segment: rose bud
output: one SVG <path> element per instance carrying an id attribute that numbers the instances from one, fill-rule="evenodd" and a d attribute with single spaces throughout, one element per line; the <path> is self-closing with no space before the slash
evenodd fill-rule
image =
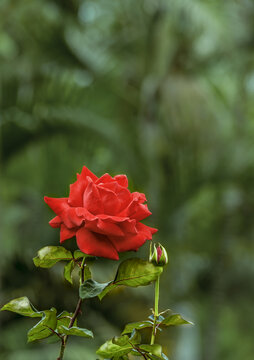
<path id="1" fill-rule="evenodd" d="M 149 262 L 150 262 L 156 265 L 163 266 L 167 264 L 168 262 L 168 255 L 164 247 L 159 243 L 158 245 L 153 244 L 153 252 L 152 250 L 152 246 L 150 247 L 150 251 Z"/>

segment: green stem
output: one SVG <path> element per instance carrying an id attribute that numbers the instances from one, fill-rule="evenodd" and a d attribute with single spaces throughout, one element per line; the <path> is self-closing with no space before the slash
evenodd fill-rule
<path id="1" fill-rule="evenodd" d="M 151 340 L 150 344 L 153 345 L 155 340 L 156 332 L 156 325 L 157 317 L 159 316 L 159 312 L 158 308 L 159 304 L 159 290 L 160 276 L 158 276 L 155 283 L 155 294 L 154 311 L 154 318 L 153 327 L 152 331 Z"/>
<path id="2" fill-rule="evenodd" d="M 71 328 L 73 325 L 80 312 L 82 301 L 82 300 L 83 299 L 79 298 L 76 308 L 73 315 L 71 319 L 68 327 Z M 62 340 L 59 357 L 58 356 L 57 360 L 62 360 L 64 355 L 65 350 L 67 341 L 68 339 L 68 335 L 65 335 L 62 339 Z M 80 283 L 82 284 L 84 281 L 84 271 L 85 263 L 85 259 L 84 257 L 81 265 L 80 268 Z"/>

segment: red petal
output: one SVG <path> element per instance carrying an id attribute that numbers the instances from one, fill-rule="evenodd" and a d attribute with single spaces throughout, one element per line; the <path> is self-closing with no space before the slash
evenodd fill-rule
<path id="1" fill-rule="evenodd" d="M 50 207 L 60 218 L 68 228 L 71 228 L 79 226 L 82 224 L 83 220 L 82 218 L 77 216 L 75 209 L 76 208 L 70 207 L 70 206 L 67 200 L 69 199 L 65 198 L 53 198 L 45 197 L 44 199 L 45 201 Z"/>
<path id="2" fill-rule="evenodd" d="M 157 229 L 151 228 L 141 223 L 137 223 L 136 227 L 138 232 L 136 235 L 128 235 L 124 237 L 114 237 L 110 236 L 110 240 L 112 241 L 118 252 L 130 251 L 131 250 L 136 250 L 144 244 L 146 240 L 151 240 L 152 238 L 152 234 L 157 231 Z"/>
<path id="3" fill-rule="evenodd" d="M 126 175 L 116 175 L 114 178 L 118 183 L 120 185 L 127 188 L 128 186 L 128 180 Z"/>
<path id="4" fill-rule="evenodd" d="M 83 194 L 87 185 L 87 180 L 79 175 L 78 173 L 77 175 L 77 181 L 70 185 L 69 199 L 68 200 L 69 204 L 73 206 L 82 206 L 83 204 Z"/>
<path id="5" fill-rule="evenodd" d="M 59 228 L 61 226 L 62 222 L 61 218 L 58 216 L 54 217 L 51 221 L 50 219 L 49 223 L 52 228 Z"/>
<path id="6" fill-rule="evenodd" d="M 44 200 L 48 205 L 57 215 L 61 216 L 61 215 L 65 209 L 66 210 L 69 209 L 68 198 L 53 198 L 45 196 L 44 199 Z"/>
<path id="7" fill-rule="evenodd" d="M 101 176 L 101 177 L 96 180 L 96 184 L 100 184 L 112 182 L 113 180 L 113 178 L 107 173 L 105 173 L 105 174 Z"/>
<path id="8" fill-rule="evenodd" d="M 83 204 L 83 194 L 88 184 L 87 176 L 88 177 L 93 180 L 93 182 L 97 180 L 97 176 L 92 173 L 89 169 L 84 166 L 80 175 L 78 173 L 77 176 L 77 181 L 70 185 L 70 189 L 69 198 L 68 202 L 73 206 L 82 206 Z"/>
<path id="9" fill-rule="evenodd" d="M 85 166 L 83 166 L 81 173 L 81 177 L 86 178 L 86 177 L 90 177 L 94 182 L 99 178 L 94 174 Z"/>
<path id="10" fill-rule="evenodd" d="M 112 191 L 102 186 L 98 185 L 98 189 L 100 194 L 100 196 L 103 206 L 104 210 L 103 212 L 104 214 L 115 215 L 118 213 L 120 207 L 120 203 L 116 194 Z"/>
<path id="11" fill-rule="evenodd" d="M 77 229 L 73 228 L 75 229 L 69 229 L 63 224 L 61 225 L 60 236 L 60 243 L 61 243 L 68 239 L 73 237 L 74 236 L 75 236 Z"/>
<path id="12" fill-rule="evenodd" d="M 76 234 L 77 244 L 80 250 L 85 253 L 89 255 L 95 255 L 93 256 L 103 257 L 111 259 L 118 260 L 119 258 L 118 254 L 115 247 L 113 245 L 109 239 L 109 238 L 104 235 L 98 234 L 96 234 L 82 227 L 82 228 L 78 230 Z"/>
<path id="13" fill-rule="evenodd" d="M 134 235 L 137 234 L 136 223 L 137 223 L 136 220 L 132 219 L 132 220 L 129 219 L 119 224 L 121 228 L 126 235 L 130 235 L 130 234 Z"/>
<path id="14" fill-rule="evenodd" d="M 86 221 L 85 224 L 85 228 L 96 233 L 103 234 L 108 236 L 109 235 L 120 236 L 124 236 L 124 233 L 118 225 L 108 221 L 102 220 L 98 218 L 96 220 L 92 221 Z"/>
<path id="15" fill-rule="evenodd" d="M 144 193 L 134 192 L 132 193 L 133 199 L 134 200 L 140 203 L 145 203 L 143 202 L 147 201 L 146 197 Z"/>
<path id="16" fill-rule="evenodd" d="M 127 251 L 136 250 L 144 244 L 147 239 L 145 235 L 141 233 L 139 233 L 135 235 L 128 235 L 124 237 L 114 237 L 110 236 L 110 239 L 114 245 L 118 252 L 123 252 Z"/>
<path id="17" fill-rule="evenodd" d="M 131 214 L 129 214 L 130 218 L 133 218 L 137 220 L 138 221 L 140 221 L 144 219 L 152 214 L 148 209 L 147 205 L 141 204 L 137 204 L 135 208 L 134 207 L 134 212 Z"/>
<path id="18" fill-rule="evenodd" d="M 89 177 L 88 179 L 88 186 L 87 186 L 83 196 L 83 207 L 93 214 L 103 213 L 103 209 L 101 197 L 97 187 L 92 181 Z"/>

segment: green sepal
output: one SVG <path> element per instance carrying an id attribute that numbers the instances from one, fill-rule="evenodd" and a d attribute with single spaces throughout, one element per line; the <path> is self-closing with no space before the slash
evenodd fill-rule
<path id="1" fill-rule="evenodd" d="M 84 328 L 81 328 L 74 326 L 70 328 L 66 327 L 68 326 L 60 325 L 57 330 L 59 334 L 70 335 L 82 337 L 93 338 L 93 334 L 92 331 L 88 330 Z"/>
<path id="2" fill-rule="evenodd" d="M 165 318 L 164 319 L 161 323 L 160 321 L 160 325 L 167 326 L 172 326 L 188 324 L 190 325 L 194 325 L 193 323 L 182 318 L 183 317 L 179 314 L 172 314 Z"/>
<path id="3" fill-rule="evenodd" d="M 51 330 L 55 330 L 57 323 L 56 312 L 56 308 L 51 308 L 53 309 L 43 311 L 43 316 L 41 320 L 32 328 L 29 331 L 27 335 L 28 335 L 28 342 L 31 342 L 37 340 L 43 339 L 49 337 L 54 332 Z"/>
<path id="4" fill-rule="evenodd" d="M 108 286 L 99 295 L 100 300 L 110 291 L 117 286 L 122 285 L 133 287 L 144 286 L 149 285 L 153 280 L 154 282 L 163 271 L 163 267 L 159 267 L 152 264 L 147 261 L 137 258 L 132 259 L 128 259 L 124 261 L 119 265 L 116 276 L 113 282 L 110 282 Z"/>
<path id="5" fill-rule="evenodd" d="M 72 260 L 70 261 L 65 265 L 64 270 L 64 277 L 69 283 L 73 284 L 72 275 L 72 271 L 73 271 L 75 266 L 75 262 Z"/>
<path id="6" fill-rule="evenodd" d="M 112 339 L 105 342 L 96 352 L 96 354 L 101 356 L 105 358 L 115 358 L 117 359 L 131 352 L 134 344 L 134 346 L 140 343 L 140 334 L 134 330 L 130 338 L 126 335 L 125 335 L 119 337 L 115 337 Z"/>
<path id="7" fill-rule="evenodd" d="M 4 311 L 4 310 L 13 312 L 24 316 L 31 317 L 42 317 L 43 315 L 44 314 L 40 311 L 37 311 L 31 303 L 27 297 L 21 297 L 12 300 L 3 306 L 0 310 L 0 311 Z"/>
<path id="8" fill-rule="evenodd" d="M 58 262 L 64 260 L 73 260 L 72 253 L 61 246 L 46 246 L 39 250 L 36 257 L 32 259 L 36 267 L 49 268 L 53 266 Z"/>
<path id="9" fill-rule="evenodd" d="M 153 322 L 152 322 L 148 320 L 145 321 L 135 322 L 127 324 L 124 329 L 122 333 L 122 335 L 130 333 L 135 329 L 137 330 L 141 330 L 145 328 L 152 328 L 153 326 Z"/>
<path id="10" fill-rule="evenodd" d="M 79 292 L 79 294 L 80 298 L 85 299 L 92 298 L 99 295 L 110 283 L 111 282 L 105 283 L 99 283 L 92 279 L 87 279 L 89 280 L 84 281 L 84 283 L 80 285 Z"/>

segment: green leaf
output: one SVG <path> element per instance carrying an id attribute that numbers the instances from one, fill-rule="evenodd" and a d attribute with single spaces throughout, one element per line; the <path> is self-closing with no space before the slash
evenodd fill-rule
<path id="1" fill-rule="evenodd" d="M 98 294 L 99 299 L 102 300 L 105 295 L 109 292 L 117 287 L 118 286 L 114 284 L 112 280 L 111 282 L 109 282 L 107 286 L 103 289 L 101 293 Z"/>
<path id="2" fill-rule="evenodd" d="M 14 299 L 9 302 L 3 306 L 0 310 L 3 311 L 5 310 L 13 312 L 24 316 L 33 317 L 42 317 L 43 315 L 43 313 L 36 310 L 30 302 L 28 298 L 26 297 L 19 297 L 21 298 Z"/>
<path id="3" fill-rule="evenodd" d="M 72 277 L 72 272 L 74 268 L 75 264 L 73 260 L 70 261 L 65 265 L 64 270 L 64 276 L 66 280 L 72 284 L 73 284 Z"/>
<path id="4" fill-rule="evenodd" d="M 75 336 L 84 337 L 93 338 L 93 334 L 92 331 L 88 330 L 84 328 L 81 328 L 74 326 L 70 328 L 69 328 L 66 326 L 60 325 L 58 328 L 58 333 L 60 334 L 71 335 Z"/>
<path id="5" fill-rule="evenodd" d="M 151 328 L 153 327 L 153 323 L 151 321 L 147 320 L 145 321 L 135 322 L 127 324 L 125 327 L 123 333 L 122 331 L 122 335 L 126 334 L 131 333 L 134 329 L 139 330 L 146 328 Z"/>
<path id="6" fill-rule="evenodd" d="M 57 330 L 59 326 L 64 326 L 68 327 L 70 323 L 71 319 L 73 315 L 73 313 L 70 313 L 66 311 L 64 311 L 58 315 L 57 318 L 57 324 L 56 328 Z M 74 326 L 78 325 L 77 324 L 77 318 L 74 323 Z"/>
<path id="7" fill-rule="evenodd" d="M 161 345 L 156 344 L 150 345 L 149 345 L 143 344 L 145 345 L 140 345 L 139 348 L 141 350 L 148 353 L 155 355 L 159 357 L 161 357 L 162 353 L 162 349 Z"/>
<path id="8" fill-rule="evenodd" d="M 33 259 L 35 266 L 45 268 L 49 268 L 56 264 L 58 262 L 62 260 L 72 260 L 72 256 L 71 252 L 65 249 L 64 247 L 60 246 L 46 246 L 38 251 L 38 255 L 34 258 Z"/>
<path id="9" fill-rule="evenodd" d="M 116 337 L 106 342 L 97 350 L 96 354 L 101 356 L 105 358 L 118 358 L 127 354 L 132 351 L 133 347 L 131 346 L 138 344 L 140 340 L 140 337 L 138 333 L 134 331 L 131 337 L 129 339 L 127 335 L 119 336 L 121 337 Z"/>
<path id="10" fill-rule="evenodd" d="M 103 292 L 101 292 L 99 296 L 100 300 L 110 291 L 119 285 L 123 285 L 133 287 L 144 286 L 149 285 L 152 281 L 156 280 L 159 275 L 163 272 L 163 267 L 156 266 L 149 262 L 138 258 L 134 258 L 132 259 L 128 259 L 124 261 L 120 264 L 118 268 L 116 277 L 113 282 L 109 283 L 108 287 L 105 288 Z"/>
<path id="11" fill-rule="evenodd" d="M 180 325 L 187 324 L 194 325 L 193 323 L 182 318 L 180 314 L 172 314 L 164 319 L 160 324 L 165 326 Z"/>
<path id="12" fill-rule="evenodd" d="M 120 346 L 124 346 L 124 345 L 128 344 L 129 340 L 129 337 L 126 335 L 123 336 L 115 337 L 112 339 L 112 343 Z"/>
<path id="13" fill-rule="evenodd" d="M 147 261 L 141 260 L 143 259 L 134 258 L 132 259 L 128 259 L 122 262 L 119 267 L 117 273 L 114 283 L 116 285 L 122 285 L 134 287 L 149 285 L 152 281 L 156 280 L 158 276 L 162 273 L 163 269 L 164 268 L 155 266 Z"/>
<path id="14" fill-rule="evenodd" d="M 99 295 L 109 284 L 110 283 L 99 283 L 91 279 L 87 279 L 89 280 L 84 281 L 84 283 L 80 285 L 79 292 L 80 298 L 85 299 L 92 298 Z"/>
<path id="15" fill-rule="evenodd" d="M 37 323 L 34 327 L 29 330 L 28 335 L 28 342 L 30 342 L 41 339 L 46 338 L 52 335 L 52 330 L 55 330 L 57 323 L 56 313 L 56 309 L 52 308 L 53 309 L 43 311 L 43 316 L 40 322 Z"/>

